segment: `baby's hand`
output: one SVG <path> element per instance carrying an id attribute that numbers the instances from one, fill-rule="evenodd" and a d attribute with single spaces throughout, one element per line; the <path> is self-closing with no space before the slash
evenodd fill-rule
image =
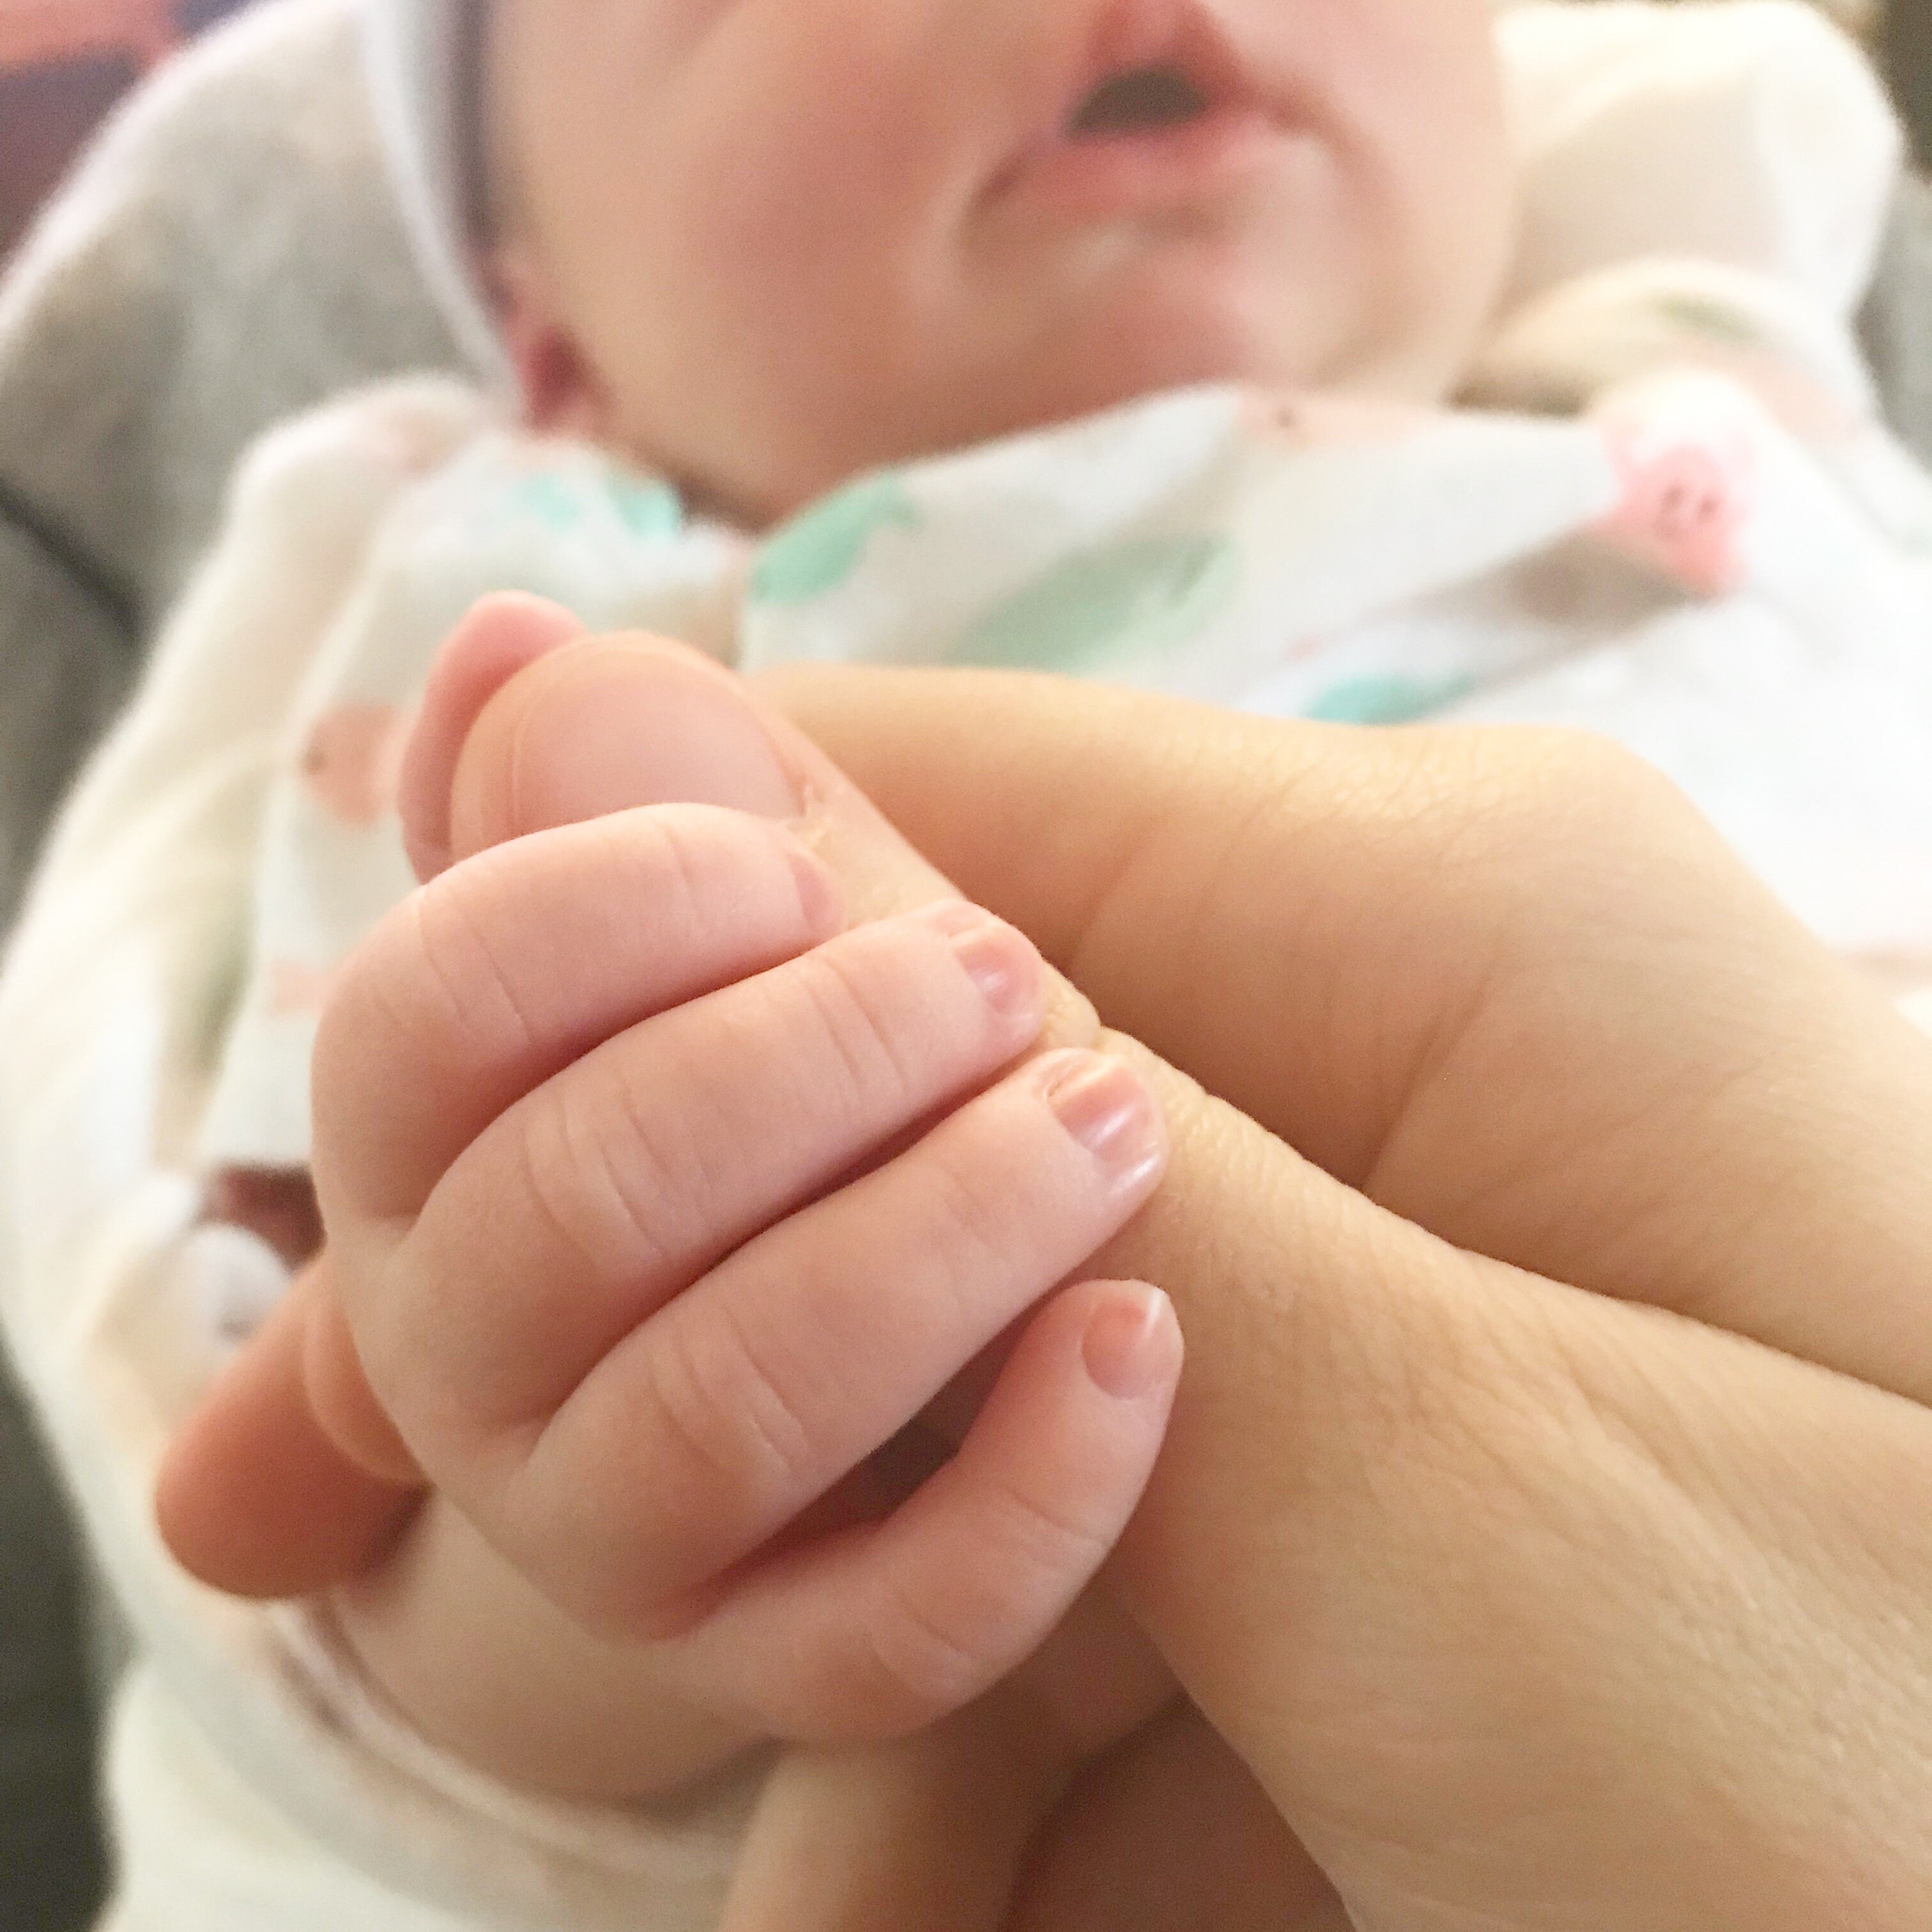
<path id="1" fill-rule="evenodd" d="M 460 1655 L 465 1677 L 514 1672 L 533 1646 L 551 1695 L 562 1625 L 599 1654 L 587 1683 L 646 1656 L 652 1684 L 755 1734 L 830 1741 L 900 1734 L 961 1706 L 1010 1672 L 1056 1625 L 1118 1538 L 1152 1468 L 1179 1372 L 1179 1338 L 1164 1297 L 1133 1285 L 1060 1285 L 1130 1218 L 1154 1187 L 1165 1158 L 1161 1125 L 1137 1077 L 1121 1062 L 1076 1050 L 1007 1070 L 1036 1042 L 1044 1014 L 1041 962 L 1014 930 L 956 901 L 848 932 L 832 875 L 784 828 L 776 798 L 770 818 L 681 805 L 544 830 L 464 856 L 380 927 L 344 970 L 318 1042 L 315 1167 L 329 1244 L 322 1266 L 236 1382 L 245 1400 L 300 1386 L 328 1436 L 364 1467 L 403 1484 L 419 1470 L 436 1493 L 370 1600 L 378 1672 Z M 462 741 L 530 627 L 495 606 L 454 640 L 430 691 L 406 788 L 412 849 L 424 872 L 494 836 L 520 810 L 518 797 L 448 801 Z M 902 1501 L 874 1461 L 964 1369 L 1020 1324 L 1018 1339 L 959 1450 Z M 177 1493 L 234 1427 L 218 1418 L 170 1472 Z M 447 1686 L 390 1682 L 435 1731 Z"/>

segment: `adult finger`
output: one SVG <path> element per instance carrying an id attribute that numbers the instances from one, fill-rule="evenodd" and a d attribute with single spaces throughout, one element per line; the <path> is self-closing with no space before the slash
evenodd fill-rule
<path id="1" fill-rule="evenodd" d="M 1917 1772 L 1931 1720 L 1916 1690 L 1932 1673 L 1912 1633 L 1932 1560 L 1916 1496 L 1931 1466 L 1922 1411 L 1743 1340 L 1540 1280 L 1456 1250 L 1364 1200 L 1156 1060 L 1142 1063 L 1174 1134 L 1172 1180 L 1096 1265 L 1168 1289 L 1189 1338 L 1190 1370 L 1161 1461 L 1117 1570 L 1169 1660 L 1342 1886 L 1358 1922 L 1402 1924 L 1431 1898 L 1444 1924 L 1523 1910 L 1521 1886 L 1537 1886 L 1540 1910 L 1579 1924 L 1809 1928 L 1855 1904 L 1904 1924 L 1932 1877 Z M 532 757 L 552 701 L 627 710 L 642 734 L 666 676 L 680 680 L 685 722 L 785 771 L 806 800 L 808 831 L 859 903 L 889 910 L 933 889 L 932 877 L 824 757 L 731 681 L 646 645 L 572 646 L 505 690 L 482 719 L 464 764 L 484 781 L 508 736 Z M 567 731 L 553 742 L 550 805 L 571 803 Z M 628 802 L 609 770 L 578 801 L 600 809 Z"/>
<path id="2" fill-rule="evenodd" d="M 1034 1846 L 1009 1932 L 1355 1932 L 1340 1900 L 1240 1760 L 1192 1707 L 1184 1706 L 1148 1726 L 1087 1770 Z"/>
<path id="3" fill-rule="evenodd" d="M 1721 1331 L 1545 1281 L 1450 1248 L 1210 1113 L 1190 1121 L 1169 1102 L 1178 1134 L 1170 1186 L 1100 1264 L 1168 1281 L 1189 1334 L 1190 1376 L 1147 1497 L 1114 1571 L 1192 1697 L 1242 1756 L 1346 1900 L 1356 1924 L 1402 1928 L 1472 1923 L 1790 1932 L 1840 1919 L 1905 1924 L 1932 1879 L 1932 1832 L 1914 1787 L 1932 1762 L 1932 1633 L 1916 1609 L 1932 1576 L 1932 1418 L 1917 1406 Z"/>

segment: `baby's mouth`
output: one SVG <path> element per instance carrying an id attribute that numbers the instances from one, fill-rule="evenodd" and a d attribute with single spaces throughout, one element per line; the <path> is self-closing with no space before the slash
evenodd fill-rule
<path id="1" fill-rule="evenodd" d="M 1101 0 L 1084 48 L 1072 48 L 1058 101 L 988 184 L 987 196 L 1078 219 L 1120 219 L 1204 205 L 1266 162 L 1286 130 L 1283 114 L 1210 8 L 1198 0 Z"/>
<path id="2" fill-rule="evenodd" d="M 1180 125 L 1201 118 L 1210 111 L 1212 104 L 1206 92 L 1192 77 L 1174 65 L 1148 67 L 1120 74 L 1103 81 L 1084 99 L 1066 125 L 1066 134 L 1072 140 L 1096 138 Z"/>

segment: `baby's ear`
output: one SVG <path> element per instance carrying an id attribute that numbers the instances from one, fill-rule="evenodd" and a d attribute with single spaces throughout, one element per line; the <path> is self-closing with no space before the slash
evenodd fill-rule
<path id="1" fill-rule="evenodd" d="M 566 321 L 544 272 L 520 247 L 503 247 L 494 252 L 484 272 L 520 392 L 524 423 L 538 433 L 572 436 L 595 442 L 608 442 L 613 428 L 604 386 L 588 356 Z"/>

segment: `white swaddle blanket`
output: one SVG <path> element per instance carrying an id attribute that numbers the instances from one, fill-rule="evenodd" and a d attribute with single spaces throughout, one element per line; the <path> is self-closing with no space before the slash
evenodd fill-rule
<path id="1" fill-rule="evenodd" d="M 413 885 L 398 835 L 393 790 L 412 706 L 442 636 L 476 592 L 512 586 L 555 597 L 592 625 L 684 636 L 752 671 L 800 661 L 1007 666 L 1100 679 L 1280 716 L 1359 724 L 1478 719 L 1576 725 L 1618 737 L 1680 782 L 1786 901 L 1835 946 L 1880 959 L 1932 957 L 1932 487 L 1879 426 L 1842 346 L 1793 340 L 1780 297 L 1743 272 L 1665 260 L 1598 273 L 1547 298 L 1504 340 L 1484 380 L 1582 394 L 1576 418 L 1414 410 L 1215 387 L 1156 397 L 1089 420 L 864 478 L 758 543 L 685 517 L 675 493 L 583 447 L 483 428 L 437 464 L 419 429 L 436 393 L 396 387 L 344 404 L 299 430 L 346 463 L 431 462 L 431 474 L 402 492 L 302 688 L 265 824 L 250 973 L 205 1126 L 202 1154 L 216 1164 L 300 1166 L 308 1156 L 308 1063 L 331 974 L 366 931 Z"/>
<path id="2" fill-rule="evenodd" d="M 475 595 L 520 586 L 571 603 L 591 625 L 669 629 L 752 668 L 802 658 L 1028 664 L 1337 722 L 1523 718 L 1610 730 L 1678 778 L 1808 920 L 1848 951 L 1932 958 L 1932 490 L 1880 428 L 1849 332 L 1898 164 L 1897 130 L 1858 57 L 1789 0 L 1738 0 L 1720 8 L 1526 6 L 1503 16 L 1531 212 L 1514 303 L 1460 410 L 1428 412 L 1215 388 L 1154 398 L 1086 422 L 862 479 L 762 542 L 689 518 L 672 490 L 580 446 L 524 438 L 459 387 L 419 382 L 356 397 L 272 437 L 238 480 L 224 538 L 165 637 L 146 687 L 63 820 L 0 986 L 0 1306 L 145 1655 L 118 1706 L 110 1775 L 123 1868 L 118 1932 L 452 1931 L 473 1925 L 696 1932 L 714 1923 L 754 1780 L 650 1814 L 534 1803 L 473 1775 L 412 1737 L 342 1661 L 320 1618 L 226 1604 L 186 1582 L 160 1551 L 147 1503 L 160 1444 L 229 1346 L 283 1284 L 278 1265 L 248 1235 L 196 1226 L 208 1164 L 300 1162 L 308 1150 L 307 1060 L 316 1011 L 342 952 L 410 884 L 393 810 L 398 755 L 430 656 Z"/>

